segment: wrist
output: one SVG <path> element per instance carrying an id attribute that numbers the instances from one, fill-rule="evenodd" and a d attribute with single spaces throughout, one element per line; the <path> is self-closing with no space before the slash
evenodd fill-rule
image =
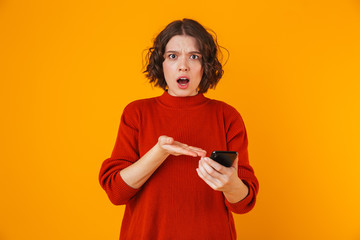
<path id="1" fill-rule="evenodd" d="M 245 185 L 241 179 L 237 177 L 237 178 L 234 183 L 228 190 L 224 191 L 223 192 L 224 195 L 228 201 L 228 202 L 233 203 L 239 202 L 240 201 L 246 198 L 249 192 L 249 190 L 246 184 Z"/>
<path id="2" fill-rule="evenodd" d="M 154 147 L 153 148 L 154 153 L 165 160 L 170 154 L 169 155 L 168 151 L 161 147 L 159 143 L 156 143 Z"/>

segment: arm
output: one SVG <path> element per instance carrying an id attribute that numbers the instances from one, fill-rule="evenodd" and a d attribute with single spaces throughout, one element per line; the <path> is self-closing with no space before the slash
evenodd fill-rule
<path id="1" fill-rule="evenodd" d="M 176 155 L 204 156 L 207 154 L 204 150 L 174 141 L 172 137 L 163 136 L 159 137 L 158 142 L 147 153 L 140 157 L 138 146 L 139 128 L 138 117 L 139 108 L 134 104 L 129 104 L 123 111 L 115 145 L 111 157 L 105 160 L 100 168 L 99 179 L 100 184 L 107 194 L 111 202 L 116 205 L 126 204 L 139 190 L 141 186 L 145 183 L 154 172 L 162 163 L 166 159 L 169 154 Z"/>
<path id="2" fill-rule="evenodd" d="M 138 160 L 133 162 L 128 158 L 129 154 L 124 151 L 122 156 L 115 152 L 112 157 L 104 161 L 99 174 L 99 180 L 101 185 L 107 194 L 111 202 L 116 205 L 126 204 L 139 190 L 143 184 L 147 181 L 154 172 L 170 154 L 175 155 L 204 156 L 206 155 L 206 151 L 195 147 L 188 146 L 173 140 L 172 137 L 160 136 L 157 144 Z M 116 145 L 120 144 L 125 144 L 127 141 L 117 141 Z"/>
<path id="3" fill-rule="evenodd" d="M 150 177 L 154 172 L 164 161 L 169 155 L 187 155 L 195 157 L 200 156 L 206 156 L 206 151 L 199 148 L 193 147 L 176 141 L 175 142 L 173 138 L 165 136 L 160 136 L 157 144 L 135 163 L 120 171 L 120 174 L 123 180 L 131 187 L 136 189 L 141 187 Z"/>
<path id="4" fill-rule="evenodd" d="M 252 167 L 250 166 L 248 156 L 248 141 L 245 126 L 240 115 L 233 107 L 226 105 L 224 111 L 224 115 L 226 130 L 227 149 L 233 151 L 238 151 L 238 157 L 232 167 L 228 168 L 221 165 L 209 158 L 202 158 L 199 162 L 199 166 L 197 170 L 199 176 L 211 187 L 215 190 L 223 192 L 226 206 L 232 211 L 236 213 L 245 213 L 249 211 L 254 207 L 258 190 L 259 184 Z"/>

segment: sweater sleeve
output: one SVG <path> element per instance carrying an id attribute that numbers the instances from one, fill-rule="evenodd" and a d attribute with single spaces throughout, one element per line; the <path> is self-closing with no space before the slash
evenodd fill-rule
<path id="1" fill-rule="evenodd" d="M 232 212 L 240 214 L 249 212 L 254 206 L 256 201 L 256 197 L 258 192 L 259 184 L 254 172 L 253 168 L 250 166 L 248 154 L 248 142 L 247 135 L 245 127 L 243 120 L 241 116 L 236 109 L 226 104 L 224 111 L 225 122 L 225 126 L 227 130 L 227 146 L 229 151 L 238 151 L 238 175 L 241 180 L 248 186 L 249 192 L 247 196 L 242 200 L 236 203 L 232 203 L 228 202 L 225 197 L 225 204 Z"/>
<path id="2" fill-rule="evenodd" d="M 125 183 L 120 174 L 121 170 L 129 166 L 139 159 L 138 142 L 138 130 L 136 122 L 136 110 L 129 104 L 124 110 L 122 115 L 115 145 L 111 157 L 104 161 L 101 167 L 99 175 L 99 180 L 100 184 L 107 194 L 111 202 L 116 205 L 126 204 L 139 190 L 131 187 Z"/>

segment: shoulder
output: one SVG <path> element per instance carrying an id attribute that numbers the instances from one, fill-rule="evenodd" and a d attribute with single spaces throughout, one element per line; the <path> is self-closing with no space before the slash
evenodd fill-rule
<path id="1" fill-rule="evenodd" d="M 235 124 L 240 126 L 245 127 L 245 125 L 243 119 L 241 115 L 237 109 L 231 105 L 223 101 L 211 99 L 210 104 L 212 104 L 212 108 L 215 110 L 217 115 L 222 115 L 219 117 L 222 117 L 225 124 L 225 126 L 229 127 Z"/>
<path id="2" fill-rule="evenodd" d="M 152 98 L 141 99 L 135 100 L 133 101 L 128 104 L 124 109 L 124 113 L 141 111 L 147 108 L 147 107 L 152 105 L 155 101 L 156 97 L 154 97 Z"/>
<path id="3" fill-rule="evenodd" d="M 150 106 L 154 104 L 155 98 L 146 98 L 148 99 L 143 99 L 135 100 L 126 105 L 122 113 L 122 121 L 126 121 L 133 125 L 137 125 L 145 111 L 146 112 L 147 112 Z"/>
<path id="4" fill-rule="evenodd" d="M 209 101 L 213 108 L 216 108 L 217 110 L 222 112 L 225 116 L 230 115 L 236 115 L 237 117 L 241 117 L 240 114 L 236 108 L 229 104 L 223 101 L 213 99 L 209 99 L 211 100 Z"/>

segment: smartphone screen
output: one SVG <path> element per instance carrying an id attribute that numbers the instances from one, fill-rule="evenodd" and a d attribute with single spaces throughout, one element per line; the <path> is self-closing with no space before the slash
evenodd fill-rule
<path id="1" fill-rule="evenodd" d="M 213 151 L 210 157 L 212 159 L 217 162 L 226 167 L 230 167 L 232 166 L 234 161 L 236 158 L 238 153 L 234 151 Z"/>

